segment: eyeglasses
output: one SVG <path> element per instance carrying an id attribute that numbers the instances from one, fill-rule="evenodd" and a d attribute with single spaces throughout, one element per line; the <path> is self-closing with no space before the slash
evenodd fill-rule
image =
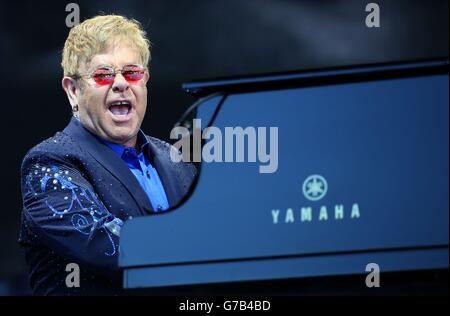
<path id="1" fill-rule="evenodd" d="M 76 79 L 84 77 L 91 78 L 95 81 L 95 83 L 102 86 L 107 85 L 111 85 L 114 81 L 117 73 L 121 73 L 127 82 L 131 83 L 135 83 L 143 79 L 145 74 L 146 68 L 141 65 L 125 65 L 122 69 L 118 70 L 108 66 L 102 66 L 96 69 L 91 73 L 87 75 L 77 75 L 73 77 Z"/>

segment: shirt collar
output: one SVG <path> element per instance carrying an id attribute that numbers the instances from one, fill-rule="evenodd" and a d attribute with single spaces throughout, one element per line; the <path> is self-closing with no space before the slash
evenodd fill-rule
<path id="1" fill-rule="evenodd" d="M 98 137 L 99 139 L 115 152 L 121 159 L 124 152 L 128 147 L 126 147 L 120 144 L 110 142 L 105 140 Z M 139 130 L 137 136 L 137 143 L 140 147 L 140 152 L 145 153 L 145 148 L 148 144 L 148 141 L 145 135 L 142 130 Z"/>

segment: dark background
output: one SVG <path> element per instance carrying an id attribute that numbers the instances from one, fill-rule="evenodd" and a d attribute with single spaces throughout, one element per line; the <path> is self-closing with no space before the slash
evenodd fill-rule
<path id="1" fill-rule="evenodd" d="M 381 9 L 381 28 L 367 28 L 365 24 L 365 5 L 373 1 L 347 0 L 336 1 L 252 0 L 141 1 L 135 0 L 111 1 L 75 1 L 80 7 L 81 21 L 102 12 L 120 14 L 137 19 L 143 24 L 153 45 L 151 68 L 152 77 L 149 86 L 149 108 L 142 128 L 149 134 L 169 141 L 170 129 L 186 108 L 195 101 L 181 89 L 181 83 L 205 78 L 266 73 L 381 62 L 413 60 L 448 56 L 449 2 L 444 0 L 422 1 L 401 0 L 377 1 Z M 26 267 L 22 253 L 17 243 L 21 206 L 20 181 L 20 163 L 27 150 L 64 127 L 70 119 L 70 106 L 61 87 L 62 70 L 60 66 L 62 49 L 69 30 L 65 24 L 67 0 L 58 3 L 38 1 L 9 1 L 0 3 L 1 74 L 0 78 L 2 119 L 2 175 L 1 188 L 3 205 L 0 214 L 0 295 L 27 293 Z"/>

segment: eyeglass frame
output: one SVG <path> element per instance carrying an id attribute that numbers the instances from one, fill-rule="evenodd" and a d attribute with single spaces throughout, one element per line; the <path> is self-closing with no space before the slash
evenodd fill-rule
<path id="1" fill-rule="evenodd" d="M 117 69 L 111 66 L 107 65 L 100 65 L 98 66 L 93 70 L 89 73 L 85 74 L 77 74 L 70 76 L 68 76 L 76 80 L 81 79 L 86 77 L 88 79 L 92 79 L 93 74 L 99 69 L 111 69 L 114 71 L 112 72 L 114 75 L 114 79 L 111 84 L 113 83 L 117 74 L 120 73 L 123 77 L 123 72 L 125 67 L 130 66 L 135 66 L 142 67 L 142 68 L 144 72 L 148 72 L 148 67 L 145 66 L 141 64 L 128 64 L 124 66 L 123 65 L 122 69 Z M 139 79 L 137 82 L 143 79 Z M 127 82 L 129 82 L 128 79 Z"/>

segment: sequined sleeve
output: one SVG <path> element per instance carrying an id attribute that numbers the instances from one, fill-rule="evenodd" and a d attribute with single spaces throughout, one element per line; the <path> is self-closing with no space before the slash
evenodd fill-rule
<path id="1" fill-rule="evenodd" d="M 70 262 L 74 262 L 92 271 L 109 276 L 118 272 L 118 257 L 120 232 L 123 222 L 108 211 L 88 181 L 82 176 L 80 171 L 66 163 L 45 157 L 34 157 L 24 161 L 22 168 L 22 178 L 23 212 L 29 226 L 42 243 L 56 252 Z"/>

